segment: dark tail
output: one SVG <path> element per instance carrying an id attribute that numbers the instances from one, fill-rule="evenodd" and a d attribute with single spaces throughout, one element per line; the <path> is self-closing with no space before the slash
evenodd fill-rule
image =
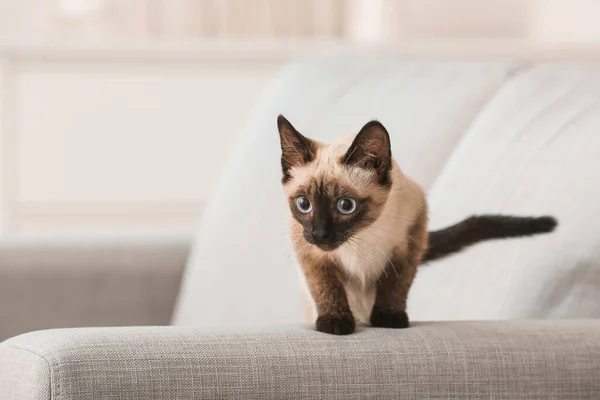
<path id="1" fill-rule="evenodd" d="M 469 246 L 485 240 L 519 237 L 551 232 L 557 225 L 556 219 L 550 216 L 536 217 L 523 217 L 496 215 L 482 215 L 478 216 L 472 216 L 459 223 L 443 229 L 429 232 L 429 245 L 422 259 L 422 263 L 442 258 L 460 251 Z"/>

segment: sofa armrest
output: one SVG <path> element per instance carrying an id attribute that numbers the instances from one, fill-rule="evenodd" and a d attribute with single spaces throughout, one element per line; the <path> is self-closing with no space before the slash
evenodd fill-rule
<path id="1" fill-rule="evenodd" d="M 423 323 L 406 330 L 364 329 L 353 335 L 338 337 L 316 332 L 307 327 L 293 327 L 238 331 L 205 331 L 182 327 L 110 328 L 52 330 L 30 333 L 9 340 L 0 345 L 0 399 L 59 399 L 65 400 L 101 398 L 143 399 L 286 398 L 343 399 L 384 398 L 551 398 L 585 398 L 600 394 L 600 321 L 563 321 Z"/>
<path id="2" fill-rule="evenodd" d="M 169 324 L 178 291 L 182 272 L 187 259 L 190 243 L 189 238 L 158 238 L 152 239 L 132 238 L 113 239 L 35 240 L 28 239 L 6 240 L 0 242 L 0 340 L 25 332 L 41 329 L 86 326 L 155 325 Z"/>

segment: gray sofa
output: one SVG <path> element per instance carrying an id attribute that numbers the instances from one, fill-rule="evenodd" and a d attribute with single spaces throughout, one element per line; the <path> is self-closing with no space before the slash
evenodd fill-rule
<path id="1" fill-rule="evenodd" d="M 0 342 L 16 335 L 36 330 L 53 328 L 137 325 L 166 325 L 170 323 L 179 290 L 182 274 L 189 254 L 191 242 L 189 238 L 172 237 L 152 238 L 111 238 L 87 240 L 81 238 L 67 239 L 5 239 L 0 242 Z"/>
<path id="2" fill-rule="evenodd" d="M 348 337 L 336 337 L 318 333 L 309 326 L 275 326 L 267 328 L 214 329 L 156 326 L 88 328 L 93 326 L 144 325 L 165 325 L 169 323 L 189 245 L 186 239 L 142 240 L 114 240 L 96 242 L 74 241 L 24 242 L 4 243 L 0 249 L 0 318 L 3 337 L 37 329 L 65 326 L 90 326 L 86 328 L 54 329 L 27 333 L 5 341 L 0 346 L 0 400 L 158 399 L 167 400 L 233 398 L 245 399 L 412 398 L 484 397 L 489 398 L 590 398 L 600 395 L 600 320 L 418 323 L 408 330 L 362 329 Z"/>
<path id="3" fill-rule="evenodd" d="M 23 334 L 0 343 L 0 400 L 159 399 L 163 400 L 228 398 L 253 399 L 477 398 L 590 398 L 600 396 L 600 320 L 572 320 L 565 321 L 463 322 L 417 323 L 408 330 L 362 329 L 348 337 L 335 337 L 315 332 L 309 325 L 275 326 L 267 328 L 213 329 L 157 326 L 53 329 Z M 168 325 L 189 244 L 184 238 L 159 240 L 125 240 L 50 242 L 24 241 L 4 243 L 0 249 L 0 326 L 3 337 L 31 330 L 63 326 Z"/>
<path id="4" fill-rule="evenodd" d="M 231 398 L 236 399 L 307 399 L 426 398 L 595 398 L 600 392 L 600 321 L 550 322 L 483 323 L 477 322 L 419 324 L 407 330 L 365 329 L 345 338 L 320 334 L 305 326 L 252 330 L 247 328 L 234 331 L 201 330 L 179 327 L 90 328 L 41 331 L 20 336 L 3 343 L 0 352 L 0 395 L 3 400 L 46 399 L 158 399 L 166 400 Z"/>
<path id="5" fill-rule="evenodd" d="M 480 398 L 600 398 L 600 248 L 597 244 L 600 152 L 600 68 L 597 63 L 540 63 L 502 60 L 451 62 L 397 58 L 342 58 L 304 60 L 288 68 L 270 89 L 244 133 L 212 201 L 208 204 L 194 245 L 187 238 L 35 241 L 21 240 L 0 243 L 0 340 L 12 337 L 0 344 L 0 400 L 151 399 L 251 399 Z M 284 237 L 287 211 L 279 183 L 277 135 L 274 120 L 281 111 L 306 134 L 329 140 L 377 116 L 392 133 L 393 152 L 404 170 L 426 188 L 432 213 L 431 224 L 434 229 L 474 212 L 553 214 L 561 221 L 557 232 L 535 238 L 486 244 L 420 270 L 409 298 L 409 314 L 415 323 L 407 330 L 360 328 L 356 334 L 339 338 L 315 332 L 307 322 L 292 256 Z"/>

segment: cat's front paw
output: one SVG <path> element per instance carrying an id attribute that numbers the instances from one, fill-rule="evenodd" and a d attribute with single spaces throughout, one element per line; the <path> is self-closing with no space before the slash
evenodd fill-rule
<path id="1" fill-rule="evenodd" d="M 405 311 L 394 309 L 379 309 L 375 308 L 372 312 L 370 319 L 371 324 L 373 327 L 390 328 L 400 329 L 409 327 L 409 321 L 408 316 Z"/>
<path id="2" fill-rule="evenodd" d="M 316 329 L 320 332 L 337 335 L 347 335 L 353 333 L 355 330 L 355 322 L 354 318 L 351 314 L 342 316 L 338 315 L 323 315 L 318 317 L 316 323 Z"/>

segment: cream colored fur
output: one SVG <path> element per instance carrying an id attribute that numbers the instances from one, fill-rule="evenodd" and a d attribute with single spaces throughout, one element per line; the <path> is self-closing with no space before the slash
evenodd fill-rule
<path id="1" fill-rule="evenodd" d="M 295 219 L 291 218 L 293 243 L 296 251 L 310 252 L 319 257 L 329 257 L 344 269 L 349 278 L 345 286 L 351 310 L 359 323 L 368 323 L 374 301 L 377 280 L 391 262 L 391 257 L 394 250 L 406 251 L 409 230 L 426 206 L 425 196 L 421 188 L 403 173 L 394 161 L 391 173 L 392 187 L 383 206 L 383 210 L 375 222 L 358 232 L 346 243 L 332 252 L 325 252 L 316 247 L 305 242 L 302 236 L 302 227 Z M 288 196 L 293 196 L 297 189 L 314 177 L 328 176 L 344 185 L 356 188 L 362 193 L 372 194 L 380 190 L 374 182 L 373 173 L 356 167 L 350 169 L 341 165 L 338 161 L 352 143 L 347 139 L 340 143 L 332 144 L 320 144 L 315 160 L 303 166 L 291 168 L 292 181 L 285 185 L 285 191 Z M 316 318 L 316 310 L 313 303 L 311 320 Z M 312 302 L 312 298 L 306 288 L 307 297 Z"/>

